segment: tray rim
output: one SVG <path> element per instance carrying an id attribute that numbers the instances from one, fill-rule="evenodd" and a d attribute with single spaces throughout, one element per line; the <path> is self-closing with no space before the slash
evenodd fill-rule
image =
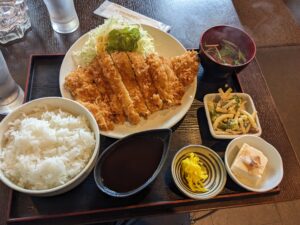
<path id="1" fill-rule="evenodd" d="M 144 204 L 136 205 L 131 205 L 123 207 L 119 207 L 100 209 L 96 209 L 88 211 L 81 211 L 65 213 L 34 216 L 22 217 L 16 217 L 8 218 L 7 222 L 17 222 L 34 221 L 38 221 L 48 219 L 56 219 L 64 217 L 73 217 L 87 215 L 92 215 L 100 213 L 113 212 L 121 211 L 125 210 L 140 209 L 152 207 L 173 205 L 180 206 L 189 203 L 200 203 L 204 200 L 196 200 L 188 198 L 174 201 L 161 201 L 153 203 Z M 226 200 L 231 198 L 232 195 L 238 195 L 233 198 L 240 198 L 253 197 L 270 195 L 277 194 L 280 190 L 278 186 L 270 191 L 264 193 L 254 192 L 245 192 L 241 197 L 240 193 L 228 194 L 223 194 L 219 195 L 214 198 L 209 200 L 205 200 L 205 202 L 212 201 L 216 201 L 220 199 Z M 227 196 L 225 198 L 220 196 Z"/>
<path id="2" fill-rule="evenodd" d="M 7 222 L 10 223 L 35 222 L 50 219 L 69 218 L 87 215 L 95 215 L 103 213 L 114 212 L 126 210 L 152 208 L 162 206 L 169 206 L 171 205 L 182 206 L 189 203 L 193 203 L 195 204 L 203 202 L 214 202 L 220 200 L 220 199 L 225 201 L 230 199 L 251 197 L 266 196 L 278 194 L 280 191 L 280 185 L 267 192 L 255 192 L 247 191 L 238 193 L 224 194 L 220 194 L 213 198 L 205 201 L 201 200 L 196 200 L 187 198 L 173 201 L 160 201 L 154 202 L 135 205 L 97 209 L 86 211 L 80 211 L 64 213 L 57 213 L 53 214 L 32 216 L 20 217 L 11 217 L 11 215 L 13 204 L 13 195 L 15 191 L 9 188 L 9 197 L 7 215 Z M 44 54 L 34 53 L 36 54 L 31 54 L 28 63 L 24 95 L 24 103 L 27 102 L 28 93 L 30 92 L 29 84 L 32 78 L 31 74 L 34 67 L 32 66 L 35 58 L 43 57 L 63 57 L 66 53 L 52 53 Z M 240 89 L 244 94 L 244 89 L 240 84 L 240 80 L 238 74 L 236 74 L 236 78 L 238 82 Z M 199 49 L 186 49 L 191 50 L 199 51 Z"/>

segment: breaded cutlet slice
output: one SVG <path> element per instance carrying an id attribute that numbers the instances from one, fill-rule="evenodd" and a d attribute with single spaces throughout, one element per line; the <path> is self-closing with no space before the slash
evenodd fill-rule
<path id="1" fill-rule="evenodd" d="M 98 87 L 91 78 L 92 76 L 88 68 L 86 69 L 78 68 L 67 76 L 65 80 L 65 88 L 70 91 L 71 94 L 76 101 L 81 103 L 89 109 L 95 117 L 100 129 L 103 130 L 111 130 L 114 128 L 112 118 L 111 110 L 109 105 L 107 102 L 105 95 L 102 95 Z"/>
<path id="2" fill-rule="evenodd" d="M 94 81 L 99 90 L 102 95 L 104 100 L 110 107 L 113 122 L 117 124 L 123 124 L 125 121 L 125 116 L 122 107 L 121 103 L 118 99 L 117 95 L 115 95 L 109 83 L 103 74 L 102 68 L 101 67 L 99 63 L 99 59 L 97 55 L 93 63 L 89 67 L 90 73 L 94 73 Z"/>
<path id="3" fill-rule="evenodd" d="M 153 112 L 157 111 L 161 109 L 162 109 L 163 103 L 159 95 L 157 90 L 154 85 L 150 74 L 149 73 L 149 67 L 147 64 L 143 55 L 135 52 L 127 52 L 127 56 L 128 56 L 131 62 L 131 65 L 135 74 L 135 77 L 141 91 L 145 100 L 147 106 L 150 111 Z"/>
<path id="4" fill-rule="evenodd" d="M 174 98 L 180 102 L 177 104 L 180 104 L 182 98 L 185 92 L 184 87 L 174 72 L 172 68 L 172 64 L 171 64 L 170 60 L 164 57 L 160 57 L 163 64 L 166 72 L 168 75 L 168 79 L 169 85 L 173 93 Z"/>
<path id="5" fill-rule="evenodd" d="M 131 63 L 126 53 L 124 52 L 115 52 L 110 54 L 113 60 L 114 64 L 117 68 L 122 78 L 122 80 L 133 102 L 135 110 L 139 113 L 139 115 L 145 117 L 143 118 L 147 118 L 150 113 L 145 103 L 145 101 L 140 90 L 137 82 L 135 76 Z"/>
<path id="6" fill-rule="evenodd" d="M 187 52 L 179 56 L 173 57 L 171 59 L 172 66 L 175 73 L 178 78 L 183 85 L 184 86 L 186 86 L 192 83 L 198 74 L 199 66 L 200 61 L 199 60 L 198 53 L 195 51 L 187 51 Z"/>
<path id="7" fill-rule="evenodd" d="M 78 102 L 81 103 L 83 105 L 92 113 L 95 118 L 100 129 L 101 130 L 105 131 L 112 130 L 114 129 L 114 125 L 111 119 L 110 120 L 111 114 L 108 105 L 103 102 L 98 102 L 97 104 L 88 102 L 84 102 L 80 101 Z"/>
<path id="8" fill-rule="evenodd" d="M 174 95 L 174 90 L 172 90 L 172 82 L 170 82 L 168 72 L 167 72 L 163 61 L 161 57 L 155 54 L 151 54 L 147 56 L 146 61 L 149 67 L 149 71 L 153 81 L 153 83 L 157 90 L 163 102 L 163 108 L 168 108 L 172 106 L 180 104 L 180 100 L 176 99 Z"/>
<path id="9" fill-rule="evenodd" d="M 115 66 L 111 57 L 108 53 L 104 52 L 100 52 L 99 55 L 99 64 L 101 65 L 103 72 L 104 77 L 106 78 L 115 94 L 116 94 L 120 102 L 121 102 L 122 108 L 129 121 L 131 124 L 135 124 L 139 123 L 140 119 L 140 117 L 138 113 L 135 109 L 133 101 L 130 96 L 123 82 L 120 74 L 118 70 Z"/>
<path id="10" fill-rule="evenodd" d="M 87 70 L 80 67 L 70 73 L 65 79 L 64 87 L 68 90 L 75 99 L 76 100 L 80 100 L 86 102 L 92 102 L 95 100 L 95 96 L 99 95 L 100 93 L 98 89 L 95 85 L 91 79 L 86 79 L 86 77 L 89 77 Z"/>

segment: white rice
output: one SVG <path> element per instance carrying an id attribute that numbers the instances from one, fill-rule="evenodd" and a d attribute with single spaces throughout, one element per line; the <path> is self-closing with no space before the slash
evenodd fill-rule
<path id="1" fill-rule="evenodd" d="M 95 138 L 94 134 L 89 127 L 87 119 L 82 116 L 74 116 L 68 112 L 64 112 L 58 109 L 52 110 L 42 110 L 26 115 L 10 124 L 9 128 L 4 134 L 4 144 L 2 149 L 0 149 L 0 168 L 6 177 L 17 185 L 27 189 L 38 190 L 42 190 L 60 186 L 79 174 L 88 162 L 92 154 L 95 147 Z"/>

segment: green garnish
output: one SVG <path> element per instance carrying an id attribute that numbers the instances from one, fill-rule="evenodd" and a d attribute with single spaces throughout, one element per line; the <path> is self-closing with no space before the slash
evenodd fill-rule
<path id="1" fill-rule="evenodd" d="M 115 29 L 109 32 L 108 37 L 108 41 L 106 49 L 108 52 L 117 51 L 133 51 L 137 49 L 138 47 L 137 43 L 141 36 L 138 28 L 133 28 L 125 27 L 127 28 L 119 29 Z"/>
<path id="2" fill-rule="evenodd" d="M 237 104 L 238 102 L 238 105 L 241 101 L 241 97 L 237 96 L 238 95 L 233 95 L 233 100 L 234 98 Z"/>
<path id="3" fill-rule="evenodd" d="M 223 130 L 229 129 L 233 130 L 238 129 L 238 121 L 235 119 L 229 119 L 225 122 L 220 122 L 219 126 L 217 127 Z"/>
<path id="4" fill-rule="evenodd" d="M 227 40 L 223 40 L 218 44 L 205 44 L 205 51 L 218 62 L 227 65 L 240 65 L 247 62 L 245 55 L 238 47 L 238 46 L 231 42 Z"/>

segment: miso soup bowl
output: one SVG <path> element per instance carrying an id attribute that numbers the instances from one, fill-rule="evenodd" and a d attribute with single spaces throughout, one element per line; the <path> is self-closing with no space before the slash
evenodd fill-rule
<path id="1" fill-rule="evenodd" d="M 205 72 L 209 74 L 219 78 L 226 77 L 234 72 L 239 72 L 247 66 L 254 58 L 256 54 L 256 46 L 254 40 L 244 31 L 238 28 L 230 26 L 224 25 L 219 25 L 210 28 L 203 33 L 200 39 L 200 55 L 201 63 L 203 67 Z M 219 44 L 222 40 L 226 40 L 236 44 L 239 48 L 245 55 L 247 61 L 245 63 L 238 65 L 229 65 L 223 64 L 218 62 L 204 50 L 205 44 Z"/>

